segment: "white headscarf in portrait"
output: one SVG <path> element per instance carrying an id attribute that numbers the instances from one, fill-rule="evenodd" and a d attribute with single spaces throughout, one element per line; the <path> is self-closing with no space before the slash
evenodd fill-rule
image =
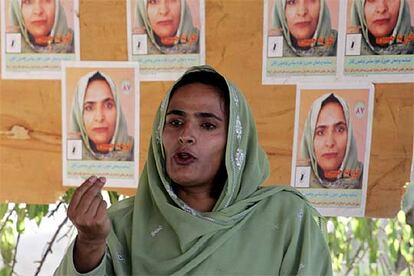
<path id="1" fill-rule="evenodd" d="M 404 42 L 410 35 L 414 37 L 414 29 L 411 25 L 411 20 L 409 6 L 407 0 L 400 0 L 400 7 L 397 21 L 392 33 L 389 36 L 394 38 L 389 41 L 385 47 L 377 45 L 371 41 L 371 37 L 365 17 L 364 8 L 366 0 L 353 0 L 351 12 L 351 21 L 353 26 L 359 27 L 363 37 L 361 49 L 361 55 L 374 54 L 413 54 L 414 50 L 414 40 Z M 403 37 L 402 42 L 398 37 Z"/>
<path id="2" fill-rule="evenodd" d="M 46 38 L 45 45 L 38 45 L 33 42 L 25 24 L 21 8 L 22 6 L 22 0 L 11 0 L 10 16 L 12 25 L 19 27 L 22 38 L 22 46 L 21 53 L 31 53 L 35 52 L 42 53 L 72 53 L 74 50 L 73 30 L 68 27 L 64 9 L 59 0 L 55 0 L 55 13 L 54 22 L 50 34 Z"/>
<path id="3" fill-rule="evenodd" d="M 353 129 L 350 117 L 349 107 L 345 100 L 339 96 L 332 93 L 328 93 L 323 95 L 314 101 L 311 107 L 305 122 L 301 147 L 302 157 L 303 158 L 310 161 L 312 171 L 322 186 L 329 188 L 360 188 L 360 178 L 362 175 L 362 170 L 363 164 L 358 159 L 357 145 L 353 133 Z M 316 125 L 320 111 L 321 111 L 323 102 L 330 97 L 334 97 L 341 105 L 344 115 L 347 127 L 348 135 L 345 155 L 343 160 L 339 169 L 342 173 L 338 174 L 336 181 L 328 181 L 321 177 L 316 156 L 314 149 L 314 138 Z M 351 177 L 344 177 L 343 172 L 350 172 L 355 175 Z"/>
<path id="4" fill-rule="evenodd" d="M 331 20 L 328 6 L 325 0 L 320 0 L 320 9 L 318 23 L 312 38 L 314 42 L 310 46 L 310 48 L 301 48 L 295 46 L 289 30 L 285 13 L 286 3 L 287 0 L 275 0 L 273 8 L 273 12 L 272 27 L 281 30 L 283 34 L 285 42 L 290 50 L 297 56 L 336 56 L 337 31 L 331 28 Z M 334 40 L 331 45 L 327 45 L 325 41 L 329 38 Z M 322 39 L 322 43 L 318 42 Z"/>
<path id="5" fill-rule="evenodd" d="M 138 25 L 140 27 L 144 27 L 151 43 L 156 50 L 160 53 L 166 54 L 189 53 L 194 53 L 199 51 L 199 30 L 193 25 L 193 21 L 190 9 L 186 0 L 179 0 L 181 4 L 180 7 L 181 7 L 180 22 L 175 35 L 176 39 L 174 45 L 163 45 L 153 31 L 150 21 L 148 17 L 147 8 L 148 0 L 137 0 L 137 5 L 136 10 Z M 191 40 L 195 37 L 194 41 Z"/>
<path id="6" fill-rule="evenodd" d="M 70 131 L 76 133 L 80 133 L 83 144 L 83 159 L 102 160 L 110 161 L 111 160 L 124 160 L 126 161 L 133 160 L 133 138 L 128 136 L 127 123 L 121 107 L 121 102 L 114 82 L 110 77 L 99 71 L 93 71 L 84 76 L 78 81 L 73 99 L 71 117 Z M 87 88 L 91 77 L 98 73 L 104 78 L 110 87 L 115 104 L 117 117 L 116 118 L 116 125 L 113 137 L 110 142 L 111 145 L 123 145 L 130 144 L 130 151 L 120 150 L 113 150 L 106 153 L 100 153 L 93 150 L 85 126 L 83 119 L 83 105 Z"/>

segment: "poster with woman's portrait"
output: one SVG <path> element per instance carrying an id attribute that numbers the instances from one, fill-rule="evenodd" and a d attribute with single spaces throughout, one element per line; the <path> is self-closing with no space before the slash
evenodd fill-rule
<path id="1" fill-rule="evenodd" d="M 139 75 L 138 64 L 133 62 L 64 62 L 62 66 L 62 123 L 63 181 L 64 185 L 73 186 L 81 185 L 90 175 L 103 176 L 107 178 L 107 187 L 136 187 L 138 182 L 139 118 Z"/>
<path id="2" fill-rule="evenodd" d="M 79 23 L 76 14 L 78 10 L 78 0 L 1 0 L 1 39 L 2 47 L 1 58 L 2 78 L 15 79 L 59 79 L 61 76 L 61 62 L 79 60 Z"/>
<path id="3" fill-rule="evenodd" d="M 138 61 L 140 65 L 141 79 L 145 81 L 162 80 L 175 80 L 181 76 L 189 67 L 205 63 L 205 4 L 203 0 L 127 0 L 127 9 L 128 43 L 129 60 Z"/>
<path id="4" fill-rule="evenodd" d="M 378 82 L 407 82 L 407 76 L 412 80 L 414 72 L 414 0 L 348 0 L 347 4 L 345 53 L 344 64 L 344 76 L 355 78 L 368 78 L 373 81 Z"/>
<path id="5" fill-rule="evenodd" d="M 336 77 L 337 69 L 337 54 L 339 15 L 340 8 L 338 0 L 265 0 L 264 9 L 263 64 L 262 80 L 264 84 L 293 83 L 306 80 L 324 80 L 322 81 L 332 80 Z"/>
<path id="6" fill-rule="evenodd" d="M 352 85 L 345 83 L 328 85 L 301 85 L 297 86 L 296 103 L 295 129 L 293 149 L 291 184 L 302 192 L 312 204 L 325 216 L 364 216 L 365 207 L 370 150 L 374 92 L 373 84 L 362 84 Z"/>

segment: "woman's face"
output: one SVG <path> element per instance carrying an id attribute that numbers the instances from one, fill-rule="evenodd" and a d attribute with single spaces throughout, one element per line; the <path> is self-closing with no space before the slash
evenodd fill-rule
<path id="1" fill-rule="evenodd" d="M 227 137 L 227 133 L 228 121 L 223 97 L 217 89 L 211 86 L 199 83 L 194 83 L 183 86 L 177 89 L 171 99 L 167 111 L 166 119 L 162 136 L 166 159 L 166 166 L 167 172 L 170 178 L 181 187 L 192 188 L 213 189 L 214 181 L 219 172 L 224 160 Z"/>
<path id="2" fill-rule="evenodd" d="M 95 146 L 103 144 L 109 144 L 114 134 L 116 123 L 116 118 L 117 118 L 115 102 L 110 88 L 107 82 L 103 80 L 94 80 L 89 83 L 86 92 L 83 107 L 83 119 L 87 134 L 89 138 L 95 145 Z"/>
<path id="3" fill-rule="evenodd" d="M 376 37 L 383 37 L 387 36 L 391 34 L 397 22 L 399 14 L 400 4 L 400 0 L 365 0 L 364 11 L 365 17 L 368 29 L 371 34 Z"/>
<path id="4" fill-rule="evenodd" d="M 180 23 L 181 15 L 181 0 L 148 0 L 147 6 L 147 10 L 148 16 L 153 32 L 161 39 L 175 36 L 177 30 Z"/>
<path id="5" fill-rule="evenodd" d="M 35 39 L 44 37 L 49 35 L 52 29 L 54 23 L 55 17 L 55 0 L 22 0 L 22 4 L 21 9 L 25 26 L 26 26 L 27 30 Z"/>
<path id="6" fill-rule="evenodd" d="M 318 165 L 323 171 L 325 175 L 336 175 L 334 174 L 328 174 L 328 172 L 333 172 L 339 169 L 345 156 L 347 143 L 348 130 L 342 107 L 339 103 L 333 102 L 329 102 L 322 107 L 317 120 L 314 136 L 314 150 Z"/>
<path id="7" fill-rule="evenodd" d="M 320 8 L 320 0 L 286 0 L 285 14 L 288 26 L 290 32 L 296 40 L 308 39 L 312 37 L 316 30 L 319 18 Z"/>

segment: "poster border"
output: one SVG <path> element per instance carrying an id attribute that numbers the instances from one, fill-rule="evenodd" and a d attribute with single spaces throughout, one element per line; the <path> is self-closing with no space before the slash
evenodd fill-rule
<path id="1" fill-rule="evenodd" d="M 367 124 L 365 146 L 363 175 L 362 184 L 361 206 L 356 208 L 321 207 L 313 206 L 324 216 L 347 216 L 362 217 L 365 215 L 368 181 L 369 166 L 372 138 L 372 131 L 374 107 L 375 90 L 373 84 L 369 82 L 361 83 L 352 83 L 341 82 L 337 83 L 315 84 L 307 83 L 309 84 L 298 84 L 296 88 L 295 114 L 294 127 L 294 133 L 292 147 L 292 156 L 291 175 L 290 186 L 295 187 L 294 183 L 295 179 L 295 172 L 297 160 L 297 155 L 299 140 L 298 134 L 299 130 L 299 115 L 301 103 L 301 91 L 306 90 L 319 89 L 317 90 L 328 89 L 330 90 L 335 89 L 345 90 L 360 89 L 364 89 L 368 90 L 368 103 Z"/>
<path id="2" fill-rule="evenodd" d="M 28 72 L 10 72 L 6 70 L 6 47 L 5 43 L 6 27 L 6 10 L 5 12 L 6 2 L 4 1 L 12 1 L 10 0 L 0 0 L 1 12 L 0 16 L 1 20 L 0 24 L 1 26 L 0 36 L 1 40 L 1 77 L 2 79 L 19 80 L 61 80 L 61 70 L 52 71 L 48 72 L 32 71 Z M 74 19 L 73 23 L 74 31 L 73 29 L 74 35 L 75 58 L 73 62 L 80 61 L 80 35 L 79 12 L 79 0 L 73 0 L 73 7 Z M 69 62 L 67 61 L 60 61 L 63 62 Z"/>
<path id="3" fill-rule="evenodd" d="M 269 8 L 269 0 L 264 0 L 263 11 L 263 29 L 262 52 L 262 85 L 287 84 L 309 83 L 322 82 L 331 82 L 338 81 L 341 77 L 341 64 L 339 64 L 338 59 L 342 52 L 344 48 L 340 30 L 344 27 L 343 10 L 340 5 L 344 5 L 344 0 L 338 0 L 340 1 L 338 13 L 338 32 L 337 43 L 336 62 L 335 73 L 331 75 L 302 75 L 286 77 L 271 76 L 267 76 L 266 72 L 267 64 L 267 40 L 268 36 Z"/>
<path id="4" fill-rule="evenodd" d="M 135 89 L 134 106 L 134 152 L 134 173 L 133 180 L 130 179 L 126 180 L 115 180 L 107 177 L 107 184 L 105 184 L 105 188 L 137 188 L 139 183 L 139 170 L 140 128 L 140 75 L 138 62 L 124 61 L 68 61 L 62 62 L 61 71 L 61 96 L 62 116 L 61 115 L 62 130 L 62 186 L 78 186 L 87 179 L 79 177 L 78 179 L 74 180 L 67 178 L 67 156 L 66 152 L 67 132 L 67 108 L 66 95 L 67 97 L 66 84 L 67 79 L 66 69 L 71 68 L 106 68 L 110 69 L 115 68 L 133 68 L 135 73 L 134 85 Z"/>
<path id="5" fill-rule="evenodd" d="M 206 61 L 205 42 L 205 0 L 199 0 L 199 8 L 200 30 L 200 37 L 199 35 L 200 43 L 200 52 L 196 55 L 199 55 L 200 61 L 200 65 L 204 65 Z M 147 74 L 146 75 L 142 68 L 140 78 L 141 81 L 175 81 L 182 76 L 185 70 L 174 72 L 165 72 L 161 71 L 154 74 Z M 128 60 L 132 62 L 139 62 L 134 60 L 133 59 L 131 43 L 132 31 L 132 27 L 131 0 L 126 0 L 126 8 L 127 42 Z M 180 56 L 178 54 L 170 56 Z"/>
<path id="6" fill-rule="evenodd" d="M 345 47 L 347 32 L 348 14 L 347 7 L 349 2 L 354 0 L 339 0 L 343 1 L 343 5 L 342 9 L 344 14 L 343 17 L 344 23 L 343 28 L 341 34 L 343 40 L 342 45 L 344 49 L 343 50 L 341 56 L 341 81 L 373 82 L 374 83 L 414 83 L 414 78 L 411 78 L 410 82 L 408 77 L 414 75 L 414 70 L 411 72 L 403 74 L 404 73 L 395 73 L 389 72 L 385 74 L 378 74 L 360 73 L 360 76 L 353 76 L 345 74 L 345 66 L 346 58 Z M 402 55 L 403 56 L 412 56 L 414 60 L 414 53 L 407 55 Z M 383 55 L 367 55 L 370 56 L 376 56 L 380 57 Z M 414 4 L 414 1 L 409 0 L 407 1 L 412 1 L 408 4 Z M 397 55 L 400 57 L 401 55 Z"/>

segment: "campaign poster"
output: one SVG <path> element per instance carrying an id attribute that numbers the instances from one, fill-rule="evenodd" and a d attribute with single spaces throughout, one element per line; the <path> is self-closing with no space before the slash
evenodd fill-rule
<path id="1" fill-rule="evenodd" d="M 340 5 L 338 0 L 299 1 L 279 0 L 265 0 L 264 7 L 263 55 L 262 80 L 264 84 L 278 84 L 295 83 L 299 81 L 332 81 L 337 75 L 338 32 Z"/>
<path id="2" fill-rule="evenodd" d="M 79 41 L 78 0 L 42 0 L 38 1 L 22 0 L 1 0 L 1 41 L 2 45 L 1 58 L 1 66 L 2 78 L 7 79 L 60 79 L 61 75 L 61 62 L 66 61 L 74 61 L 79 60 L 80 52 Z"/>
<path id="3" fill-rule="evenodd" d="M 127 9 L 128 45 L 129 61 L 138 61 L 140 65 L 141 80 L 146 81 L 152 81 L 175 80 L 181 76 L 188 68 L 205 63 L 205 5 L 204 0 L 185 0 L 163 1 L 127 0 Z"/>
<path id="4" fill-rule="evenodd" d="M 296 95 L 296 109 L 292 164 L 291 185 L 301 191 L 315 208 L 324 216 L 364 216 L 365 209 L 370 150 L 373 109 L 374 89 L 372 84 L 360 84 L 336 83 L 323 85 L 309 84 L 298 85 Z"/>
<path id="5" fill-rule="evenodd" d="M 371 1 L 353 0 L 348 0 L 346 8 L 347 12 L 345 52 L 344 63 L 344 77 L 354 78 L 362 78 L 375 82 L 412 82 L 414 71 L 414 0 L 391 0 L 383 1 L 375 0 Z"/>
<path id="6" fill-rule="evenodd" d="M 107 177 L 106 187 L 123 187 L 136 188 L 138 183 L 139 119 L 139 67 L 137 63 L 129 62 L 67 62 L 62 64 L 62 128 L 63 184 L 69 186 L 77 186 L 81 184 L 91 175 Z"/>

